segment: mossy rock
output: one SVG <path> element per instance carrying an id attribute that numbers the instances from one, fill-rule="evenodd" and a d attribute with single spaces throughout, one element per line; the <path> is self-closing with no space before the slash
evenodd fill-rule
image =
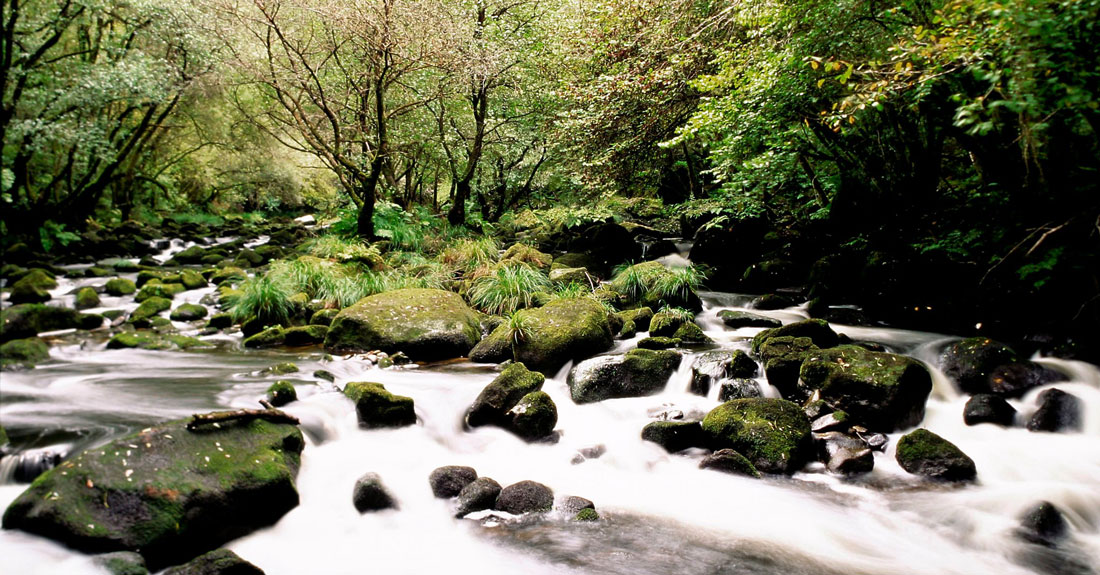
<path id="1" fill-rule="evenodd" d="M 294 362 L 283 362 L 271 366 L 261 371 L 261 374 L 266 375 L 284 375 L 292 373 L 296 373 L 300 371 L 299 367 Z"/>
<path id="2" fill-rule="evenodd" d="M 599 513 L 594 509 L 590 508 L 586 508 L 579 511 L 574 517 L 575 521 L 589 522 L 594 521 L 598 521 L 600 518 Z"/>
<path id="3" fill-rule="evenodd" d="M 813 344 L 820 348 L 830 348 L 839 344 L 839 337 L 831 328 L 826 320 L 816 319 L 809 319 L 762 331 L 753 338 L 752 345 L 753 353 L 759 355 L 759 350 L 769 339 L 779 337 L 809 338 Z"/>
<path id="4" fill-rule="evenodd" d="M 813 454 L 809 421 L 797 404 L 786 400 L 769 398 L 734 399 L 710 411 L 703 420 L 702 427 L 713 449 L 732 449 L 743 455 L 761 472 L 776 474 L 783 473 L 790 474 L 801 469 Z"/>
<path id="5" fill-rule="evenodd" d="M 241 558 L 233 551 L 226 549 L 219 549 L 202 555 L 184 564 L 167 569 L 162 575 L 264 575 L 263 571 L 253 564 Z"/>
<path id="6" fill-rule="evenodd" d="M 648 424 L 642 429 L 641 436 L 643 440 L 658 444 L 671 454 L 686 449 L 696 447 L 705 447 L 707 442 L 699 421 L 655 421 Z"/>
<path id="7" fill-rule="evenodd" d="M 3 426 L 0 426 L 0 447 L 6 446 L 9 442 L 9 438 L 7 433 Z"/>
<path id="8" fill-rule="evenodd" d="M 94 556 L 93 561 L 111 575 L 149 575 L 144 558 L 139 554 L 135 552 L 125 551 L 109 553 Z"/>
<path id="9" fill-rule="evenodd" d="M 677 328 L 672 337 L 679 340 L 684 343 L 689 344 L 700 344 L 713 343 L 713 340 L 703 332 L 702 328 L 693 322 L 685 322 Z"/>
<path id="10" fill-rule="evenodd" d="M 242 345 L 247 348 L 258 348 L 279 346 L 284 345 L 286 338 L 286 330 L 280 326 L 272 326 L 258 333 L 245 338 Z"/>
<path id="11" fill-rule="evenodd" d="M 198 264 L 206 254 L 206 250 L 198 245 L 193 245 L 175 254 L 169 263 L 180 264 Z"/>
<path id="12" fill-rule="evenodd" d="M 193 270 L 182 270 L 179 275 L 180 277 L 180 283 L 184 286 L 186 290 L 193 290 L 207 287 L 208 283 L 206 279 L 197 271 Z"/>
<path id="13" fill-rule="evenodd" d="M 942 368 L 945 375 L 957 384 L 961 391 L 970 394 L 991 392 L 990 381 L 995 371 L 999 367 L 1018 362 L 1019 358 L 1014 350 L 1005 344 L 985 337 L 973 337 L 956 342 L 945 349 L 941 357 Z"/>
<path id="14" fill-rule="evenodd" d="M 253 251 L 263 258 L 263 263 L 268 263 L 274 260 L 285 258 L 286 253 L 284 249 L 276 245 L 268 244 L 264 244 L 254 248 Z"/>
<path id="15" fill-rule="evenodd" d="M 234 324 L 232 314 L 228 313 L 219 313 L 212 316 L 205 326 L 216 329 L 225 329 L 230 327 Z"/>
<path id="16" fill-rule="evenodd" d="M 507 414 L 510 419 L 508 427 L 510 431 L 526 441 L 536 441 L 550 436 L 556 426 L 558 417 L 556 405 L 548 394 L 542 391 L 536 391 L 523 396 L 520 400 Z"/>
<path id="17" fill-rule="evenodd" d="M 690 320 L 685 320 L 680 314 L 673 311 L 666 310 L 657 312 L 650 321 L 649 326 L 649 331 L 651 336 L 673 337 L 676 332 L 686 321 L 690 322 Z"/>
<path id="18" fill-rule="evenodd" d="M 173 321 L 187 322 L 201 320 L 207 316 L 208 312 L 206 307 L 197 304 L 185 303 L 172 310 L 169 317 Z"/>
<path id="19" fill-rule="evenodd" d="M 0 367 L 7 368 L 33 368 L 35 364 L 49 359 L 49 345 L 44 341 L 36 337 L 12 340 L 0 345 Z"/>
<path id="20" fill-rule="evenodd" d="M 444 290 L 411 288 L 381 293 L 366 298 L 340 312 L 333 321 L 325 341 L 326 350 L 337 353 L 379 350 L 391 353 L 401 351 L 415 360 L 433 361 L 465 356 L 481 338 L 480 325 L 476 313 L 470 309 L 459 295 Z"/>
<path id="21" fill-rule="evenodd" d="M 123 332 L 112 337 L 108 342 L 106 348 L 109 349 L 131 349 L 136 348 L 150 350 L 164 350 L 172 348 L 172 344 L 163 338 L 156 334 L 131 332 Z"/>
<path id="22" fill-rule="evenodd" d="M 128 550 L 141 552 L 153 570 L 183 561 L 273 523 L 300 502 L 295 483 L 304 441 L 298 427 L 254 419 L 229 421 L 188 430 L 186 420 L 159 425 L 81 453 L 42 475 L 9 506 L 3 517 L 3 528 L 22 530 L 56 540 L 76 550 L 92 553 Z"/>
<path id="23" fill-rule="evenodd" d="M 170 334 L 165 336 L 166 340 L 176 347 L 182 350 L 187 350 L 197 348 L 210 348 L 214 345 L 194 337 L 186 336 L 175 334 Z"/>
<path id="24" fill-rule="evenodd" d="M 313 313 L 309 320 L 310 325 L 315 325 L 330 326 L 337 315 L 339 314 L 340 310 L 334 309 L 322 309 Z"/>
<path id="25" fill-rule="evenodd" d="M 749 460 L 735 450 L 726 448 L 728 449 L 721 449 L 704 458 L 699 465 L 700 469 L 708 469 L 733 475 L 737 475 L 755 478 L 760 478 L 761 474 L 753 465 Z"/>
<path id="26" fill-rule="evenodd" d="M 923 420 L 926 400 L 932 388 L 931 375 L 921 363 L 905 356 L 869 351 L 861 347 L 848 345 L 834 348 L 806 353 L 800 371 L 799 387 L 806 398 L 816 394 L 834 409 L 846 411 L 855 421 L 872 430 L 889 432 L 914 426 Z"/>
<path id="27" fill-rule="evenodd" d="M 632 321 L 636 327 L 637 331 L 641 332 L 650 331 L 650 323 L 654 316 L 653 310 L 648 307 L 642 307 L 623 311 L 616 314 L 624 324 Z"/>
<path id="28" fill-rule="evenodd" d="M 637 347 L 641 349 L 658 350 L 662 350 L 674 348 L 680 346 L 683 341 L 679 339 L 670 337 L 648 337 L 637 342 Z"/>
<path id="29" fill-rule="evenodd" d="M 168 299 L 172 299 L 176 295 L 186 291 L 182 283 L 146 283 L 138 292 L 135 296 L 135 300 L 139 303 L 155 297 Z"/>
<path id="30" fill-rule="evenodd" d="M 267 389 L 266 396 L 268 401 L 275 407 L 280 407 L 289 403 L 297 400 L 297 394 L 293 383 L 287 380 L 279 380 L 274 383 Z"/>
<path id="31" fill-rule="evenodd" d="M 210 283 L 220 286 L 225 283 L 237 283 L 245 281 L 248 277 L 247 272 L 239 267 L 231 266 L 227 266 L 216 271 L 209 277 Z"/>
<path id="32" fill-rule="evenodd" d="M 509 365 L 491 382 L 484 388 L 467 411 L 466 418 L 467 425 L 474 427 L 485 425 L 494 425 L 506 427 L 510 424 L 511 418 L 507 413 L 527 395 L 540 390 L 545 380 L 545 376 L 541 372 L 531 371 L 522 363 L 514 363 Z"/>
<path id="33" fill-rule="evenodd" d="M 553 506 L 553 491 L 547 486 L 537 482 L 524 480 L 503 488 L 498 495 L 492 509 L 503 511 L 515 515 L 521 515 L 525 513 L 534 513 L 550 511 Z"/>
<path id="34" fill-rule="evenodd" d="M 501 363 L 513 359 L 513 350 L 514 336 L 506 324 L 500 324 L 470 350 L 469 356 L 470 360 L 477 363 Z"/>
<path id="35" fill-rule="evenodd" d="M 102 267 L 96 266 L 88 268 L 84 271 L 84 277 L 91 278 L 99 278 L 108 277 L 114 274 L 113 270 Z"/>
<path id="36" fill-rule="evenodd" d="M 757 364 L 742 349 L 733 351 L 715 351 L 702 354 L 697 357 L 692 366 L 692 375 L 691 392 L 698 395 L 706 396 L 713 385 L 724 380 L 754 378 L 758 370 Z"/>
<path id="37" fill-rule="evenodd" d="M 545 373 L 554 373 L 569 361 L 577 361 L 609 349 L 614 341 L 607 318 L 607 312 L 603 306 L 588 298 L 557 299 L 540 308 L 526 311 L 525 315 L 530 325 L 530 335 L 514 345 L 515 360 L 523 363 L 532 369 Z"/>
<path id="38" fill-rule="evenodd" d="M 591 285 L 597 282 L 589 273 L 587 269 L 583 267 L 571 268 L 560 267 L 549 272 L 549 278 L 552 284 L 557 285 L 566 285 L 572 283 L 577 283 L 583 285 Z"/>
<path id="39" fill-rule="evenodd" d="M 49 290 L 57 288 L 57 281 L 45 271 L 40 269 L 33 269 L 12 285 L 9 301 L 14 304 L 25 304 L 42 303 L 52 299 Z"/>
<path id="40" fill-rule="evenodd" d="M 925 429 L 921 428 L 903 436 L 898 440 L 895 457 L 900 466 L 907 472 L 943 481 L 968 481 L 976 478 L 976 468 L 973 460 L 952 443 Z"/>
<path id="41" fill-rule="evenodd" d="M 726 326 L 732 329 L 738 329 L 748 327 L 777 328 L 782 326 L 782 321 L 765 316 L 748 312 L 732 310 L 721 310 L 717 315 L 723 322 Z"/>
<path id="42" fill-rule="evenodd" d="M 502 262 L 512 261 L 525 263 L 536 269 L 545 272 L 549 270 L 554 258 L 549 254 L 544 253 L 534 248 L 524 244 L 517 243 L 509 247 L 504 253 L 501 258 Z"/>
<path id="43" fill-rule="evenodd" d="M 136 287 L 141 288 L 148 284 L 180 283 L 180 274 L 165 271 L 155 270 L 143 270 L 138 273 L 136 280 Z"/>
<path id="44" fill-rule="evenodd" d="M 160 297 L 151 297 L 140 304 L 130 315 L 128 321 L 138 327 L 148 326 L 153 318 L 162 312 L 171 308 L 171 300 Z"/>
<path id="45" fill-rule="evenodd" d="M 76 292 L 74 306 L 78 310 L 80 310 L 99 307 L 101 300 L 93 287 L 83 287 Z"/>
<path id="46" fill-rule="evenodd" d="M 804 395 L 804 389 L 798 387 L 798 382 L 801 366 L 808 353 L 820 350 L 810 338 L 783 336 L 770 338 L 756 352 L 763 364 L 765 375 L 769 383 L 778 389 L 784 398 L 800 401 L 807 399 Z"/>
<path id="47" fill-rule="evenodd" d="M 231 308 L 245 293 L 241 290 L 230 288 L 223 285 L 216 290 L 217 296 L 217 305 L 220 309 L 225 310 Z"/>
<path id="48" fill-rule="evenodd" d="M 329 326 L 319 325 L 308 325 L 291 327 L 284 329 L 285 345 L 293 347 L 315 345 L 323 343 L 329 330 Z"/>
<path id="49" fill-rule="evenodd" d="M 244 268 L 255 267 L 261 266 L 264 262 L 264 258 L 253 250 L 248 248 L 246 248 L 241 250 L 233 260 L 234 265 Z"/>
<path id="50" fill-rule="evenodd" d="M 370 382 L 349 382 L 342 392 L 355 403 L 359 426 L 368 428 L 401 427 L 416 424 L 416 418 L 413 399 L 408 397 L 395 395 L 386 390 L 382 384 Z"/>
<path id="51" fill-rule="evenodd" d="M 656 394 L 664 389 L 670 377 L 678 367 L 682 359 L 680 354 L 672 351 L 660 350 L 634 349 L 621 356 L 601 356 L 581 362 L 570 371 L 568 381 L 572 399 L 577 403 L 589 403 L 615 398 L 638 397 Z"/>
<path id="52" fill-rule="evenodd" d="M 630 339 L 637 335 L 639 330 L 634 322 L 630 321 L 623 324 L 618 331 L 618 338 L 623 339 Z"/>
<path id="53" fill-rule="evenodd" d="M 49 306 L 42 304 L 18 304 L 0 311 L 0 341 L 32 337 L 40 333 L 58 330 L 77 328 L 80 324 L 80 314 L 75 310 L 68 308 Z"/>
<path id="54" fill-rule="evenodd" d="M 137 288 L 134 282 L 125 278 L 114 278 L 107 281 L 104 289 L 107 294 L 115 297 L 119 297 L 129 295 L 136 293 Z"/>

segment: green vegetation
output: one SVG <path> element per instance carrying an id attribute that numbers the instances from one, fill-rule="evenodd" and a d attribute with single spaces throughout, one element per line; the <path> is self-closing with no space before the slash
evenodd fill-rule
<path id="1" fill-rule="evenodd" d="M 511 314 L 520 309 L 533 307 L 537 294 L 551 291 L 552 287 L 548 278 L 545 274 L 523 264 L 498 266 L 494 271 L 475 280 L 469 290 L 469 298 L 472 304 L 487 313 L 501 315 Z"/>
<path id="2" fill-rule="evenodd" d="M 294 293 L 292 285 L 277 274 L 269 273 L 251 278 L 244 283 L 241 288 L 242 294 L 237 298 L 230 311 L 234 317 L 234 321 L 242 321 L 251 317 L 257 318 L 261 323 L 266 325 L 287 323 L 294 312 L 290 299 Z"/>

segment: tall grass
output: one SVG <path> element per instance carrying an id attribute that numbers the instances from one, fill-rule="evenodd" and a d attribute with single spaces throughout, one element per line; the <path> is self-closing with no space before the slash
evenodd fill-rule
<path id="1" fill-rule="evenodd" d="M 588 285 L 574 281 L 566 284 L 562 284 L 555 287 L 554 291 L 551 295 L 552 299 L 572 299 L 592 296 L 592 289 Z"/>
<path id="2" fill-rule="evenodd" d="M 326 235 L 310 241 L 306 246 L 308 254 L 318 257 L 336 260 L 340 262 L 352 262 L 356 261 L 365 262 L 378 261 L 381 257 L 377 249 L 367 245 L 357 238 L 344 239 L 334 235 Z"/>
<path id="3" fill-rule="evenodd" d="M 680 303 L 688 301 L 702 285 L 706 275 L 700 268 L 690 265 L 684 268 L 669 269 L 659 264 L 648 263 L 635 265 L 630 262 L 616 268 L 611 283 L 612 288 L 636 302 L 647 300 L 663 300 L 675 303 Z"/>
<path id="4" fill-rule="evenodd" d="M 445 250 L 442 255 L 442 262 L 465 274 L 469 274 L 480 268 L 488 267 L 500 259 L 500 246 L 494 238 L 488 237 L 483 237 L 476 239 L 460 239 L 451 247 Z"/>
<path id="5" fill-rule="evenodd" d="M 631 261 L 615 267 L 613 277 L 610 284 L 618 292 L 628 296 L 631 300 L 638 301 L 644 298 L 646 294 L 650 292 L 658 279 L 667 269 L 660 265 L 635 264 Z"/>
<path id="6" fill-rule="evenodd" d="M 254 316 L 266 325 L 287 324 L 295 309 L 290 301 L 295 292 L 292 285 L 281 275 L 269 272 L 262 275 L 258 275 L 245 281 L 241 287 L 242 293 L 233 304 L 230 311 L 235 321 L 241 321 Z"/>
<path id="7" fill-rule="evenodd" d="M 499 266 L 493 273 L 482 276 L 475 280 L 468 293 L 468 297 L 473 305 L 488 313 L 505 315 L 514 313 L 518 309 L 531 307 L 536 293 L 551 291 L 551 285 L 547 276 L 536 270 L 525 265 Z"/>
<path id="8" fill-rule="evenodd" d="M 705 279 L 705 272 L 692 265 L 683 268 L 671 269 L 659 276 L 654 282 L 652 290 L 658 298 L 663 300 L 686 301 L 693 296 L 702 285 Z"/>

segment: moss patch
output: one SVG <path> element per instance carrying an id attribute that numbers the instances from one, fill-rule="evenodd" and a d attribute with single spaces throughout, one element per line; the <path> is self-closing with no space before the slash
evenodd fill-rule
<path id="1" fill-rule="evenodd" d="M 732 399 L 709 412 L 702 422 L 702 426 L 712 447 L 716 449 L 730 448 L 745 456 L 757 470 L 767 473 L 793 473 L 802 467 L 809 459 L 812 452 L 809 421 L 798 405 L 785 400 L 768 398 Z"/>
<path id="2" fill-rule="evenodd" d="M 411 425 L 416 423 L 413 398 L 395 395 L 386 390 L 382 384 L 371 382 L 351 382 L 344 388 L 344 394 L 355 403 L 357 416 L 360 426 L 369 428 L 396 427 Z"/>

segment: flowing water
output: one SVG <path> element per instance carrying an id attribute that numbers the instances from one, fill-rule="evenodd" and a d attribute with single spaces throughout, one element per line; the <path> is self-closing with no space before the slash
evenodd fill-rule
<path id="1" fill-rule="evenodd" d="M 226 407 L 254 407 L 275 379 L 294 380 L 300 399 L 284 409 L 300 418 L 307 438 L 298 484 L 302 503 L 273 526 L 226 545 L 271 575 L 314 573 L 509 573 L 905 575 L 1068 573 L 1095 573 L 1100 560 L 1100 369 L 1085 363 L 1040 358 L 1045 365 L 1068 375 L 1071 380 L 1037 389 L 1012 402 L 1020 426 L 1034 410 L 1037 393 L 1054 386 L 1080 397 L 1086 407 L 1083 432 L 1053 434 L 962 423 L 965 399 L 936 368 L 936 357 L 951 336 L 891 329 L 833 325 L 837 331 L 926 361 L 936 382 L 923 426 L 953 442 L 976 461 L 978 482 L 964 486 L 931 485 L 903 472 L 894 460 L 895 432 L 885 453 L 876 453 L 874 472 L 852 479 L 831 475 L 815 463 L 790 478 L 747 479 L 698 469 L 701 450 L 672 455 L 640 439 L 640 428 L 658 416 L 699 417 L 718 404 L 715 391 L 707 398 L 689 394 L 691 353 L 660 395 L 577 405 L 571 401 L 565 380 L 568 366 L 543 385 L 559 409 L 559 442 L 527 444 L 499 428 L 462 429 L 463 412 L 495 374 L 494 367 L 464 363 L 381 370 L 359 357 L 327 358 L 320 350 L 256 351 L 239 349 L 239 337 L 212 336 L 216 349 L 190 352 L 105 350 L 105 342 L 57 335 L 48 362 L 31 371 L 2 373 L 0 420 L 24 452 L 0 460 L 0 506 L 6 507 L 25 487 L 12 479 L 18 461 L 71 453 L 159 422 Z M 467 465 L 505 485 L 528 478 L 549 485 L 558 496 L 577 495 L 593 500 L 603 519 L 587 524 L 559 516 L 513 520 L 485 514 L 455 520 L 451 502 L 433 498 L 426 479 L 433 468 L 444 465 Z M 36 536 L 6 530 L 0 533 L 0 571 L 14 574 L 99 573 L 89 558 Z M 345 383 L 358 380 L 379 381 L 394 393 L 414 397 L 419 423 L 395 430 L 361 430 L 351 402 L 338 392 Z M 1013 536 L 1020 513 L 1042 499 L 1064 510 L 1072 540 L 1059 555 Z M 745 349 L 757 329 L 726 330 L 715 315 L 722 309 L 744 309 L 749 297 L 707 292 L 699 322 L 722 349 Z M 351 504 L 352 486 L 366 472 L 378 472 L 399 503 L 400 509 L 361 516 Z M 296 361 L 301 372 L 282 376 L 261 374 L 262 369 L 282 361 Z M 787 322 L 806 317 L 802 307 L 763 313 Z M 335 384 L 311 375 L 322 368 L 337 376 Z M 179 301 L 198 301 L 205 292 L 195 290 Z M 624 353 L 633 343 L 620 341 L 611 353 Z M 58 292 L 71 291 L 81 280 L 59 286 Z M 778 395 L 760 378 L 766 396 Z"/>

